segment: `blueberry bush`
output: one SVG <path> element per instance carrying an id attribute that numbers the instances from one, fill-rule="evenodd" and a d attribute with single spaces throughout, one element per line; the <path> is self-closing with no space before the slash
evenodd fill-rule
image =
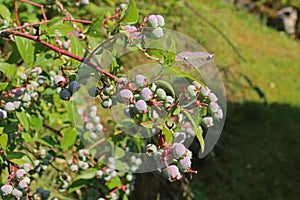
<path id="1" fill-rule="evenodd" d="M 114 4 L 99 10 L 100 4 L 86 0 L 74 1 L 39 1 L 15 0 L 13 5 L 10 1 L 5 0 L 0 3 L 1 52 L 0 63 L 0 148 L 1 198 L 8 199 L 128 199 L 135 186 L 135 173 L 157 171 L 171 182 L 181 180 L 183 176 L 191 176 L 198 172 L 192 168 L 192 151 L 188 149 L 189 144 L 196 138 L 200 144 L 201 152 L 205 150 L 205 136 L 212 127 L 224 118 L 222 109 L 218 102 L 218 97 L 200 80 L 183 67 L 196 67 L 189 57 L 201 57 L 202 61 L 207 62 L 214 56 L 203 52 L 198 55 L 191 52 L 176 52 L 176 41 L 171 40 L 164 48 L 161 39 L 167 35 L 164 17 L 158 14 L 152 14 L 143 18 L 139 14 L 134 0 L 124 4 Z M 130 70 L 135 69 L 133 63 L 141 59 L 153 63 L 144 68 L 155 68 L 153 74 L 136 69 L 131 75 Z M 120 56 L 120 50 L 129 54 Z"/>

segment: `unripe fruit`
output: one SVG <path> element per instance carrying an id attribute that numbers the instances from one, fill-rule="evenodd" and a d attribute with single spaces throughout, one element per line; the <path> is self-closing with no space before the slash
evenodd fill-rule
<path id="1" fill-rule="evenodd" d="M 191 97 L 195 97 L 197 94 L 196 87 L 193 85 L 189 85 L 187 88 L 187 92 L 190 98 Z"/>
<path id="2" fill-rule="evenodd" d="M 27 75 L 24 73 L 20 73 L 22 74 L 19 74 L 20 79 L 22 80 L 26 80 L 27 79 Z"/>
<path id="3" fill-rule="evenodd" d="M 85 124 L 85 128 L 88 130 L 90 130 L 94 129 L 94 125 L 90 122 L 88 122 Z"/>
<path id="4" fill-rule="evenodd" d="M 23 177 L 26 173 L 27 172 L 23 169 L 18 169 L 16 172 L 16 177 L 19 179 Z"/>
<path id="5" fill-rule="evenodd" d="M 206 97 L 207 96 L 208 96 L 211 91 L 210 90 L 210 89 L 204 86 L 203 85 L 200 89 L 201 94 Z"/>
<path id="6" fill-rule="evenodd" d="M 88 169 L 89 167 L 88 163 L 83 161 L 79 161 L 78 163 L 79 167 L 83 169 L 84 170 Z"/>
<path id="7" fill-rule="evenodd" d="M 10 185 L 3 185 L 1 188 L 1 190 L 4 196 L 6 196 L 12 193 L 13 189 L 14 188 Z"/>
<path id="8" fill-rule="evenodd" d="M 60 86 L 60 87 L 65 85 L 66 80 L 64 76 L 60 75 L 56 75 L 54 79 L 54 82 L 56 86 Z"/>
<path id="9" fill-rule="evenodd" d="M 213 124 L 213 120 L 212 117 L 204 117 L 202 120 L 202 121 L 207 128 L 211 127 L 215 124 Z"/>
<path id="10" fill-rule="evenodd" d="M 23 195 L 23 193 L 19 190 L 15 188 L 14 190 L 13 188 L 12 195 L 14 196 L 18 199 L 22 197 Z"/>
<path id="11" fill-rule="evenodd" d="M 146 101 L 150 100 L 151 99 L 151 95 L 154 93 L 148 88 L 143 88 L 140 93 L 140 96 Z"/>
<path id="12" fill-rule="evenodd" d="M 179 143 L 174 143 L 172 149 L 173 156 L 177 159 L 183 156 L 186 152 L 186 148 L 183 144 Z"/>
<path id="13" fill-rule="evenodd" d="M 32 167 L 31 164 L 27 163 L 24 163 L 23 168 L 26 172 L 29 172 L 30 171 Z"/>
<path id="14" fill-rule="evenodd" d="M 219 101 L 218 100 L 217 96 L 213 93 L 211 92 L 208 97 L 212 103 L 213 102 Z"/>
<path id="15" fill-rule="evenodd" d="M 158 25 L 158 19 L 156 15 L 150 15 L 148 18 L 148 22 L 149 26 L 153 27 L 157 27 Z"/>
<path id="16" fill-rule="evenodd" d="M 90 132 L 89 135 L 91 139 L 96 139 L 97 138 L 97 134 L 94 132 Z"/>
<path id="17" fill-rule="evenodd" d="M 191 166 L 191 161 L 189 157 L 184 157 L 184 158 L 180 160 L 178 164 L 181 169 L 186 170 L 190 168 Z"/>
<path id="18" fill-rule="evenodd" d="M 101 124 L 97 124 L 96 126 L 96 130 L 100 132 L 104 131 L 103 130 L 103 125 Z"/>
<path id="19" fill-rule="evenodd" d="M 31 96 L 27 93 L 25 93 L 22 99 L 23 102 L 30 102 L 31 100 Z"/>
<path id="20" fill-rule="evenodd" d="M 4 107 L 4 109 L 8 112 L 14 111 L 15 109 L 14 104 L 11 102 L 7 102 Z"/>
<path id="21" fill-rule="evenodd" d="M 166 172 L 170 181 L 175 180 L 173 179 L 178 180 L 182 177 L 177 166 L 173 165 L 171 165 L 166 168 Z"/>
<path id="22" fill-rule="evenodd" d="M 43 76 L 39 76 L 38 80 L 37 81 L 39 85 L 43 85 L 46 81 L 46 78 Z"/>
<path id="23" fill-rule="evenodd" d="M 60 98 L 63 100 L 69 100 L 71 97 L 72 96 L 69 90 L 65 89 L 63 89 L 60 93 Z"/>
<path id="24" fill-rule="evenodd" d="M 115 88 L 113 85 L 106 85 L 103 90 L 103 94 L 107 96 L 111 96 L 114 92 Z"/>
<path id="25" fill-rule="evenodd" d="M 219 109 L 219 105 L 215 102 L 211 102 L 209 105 L 209 108 L 211 112 L 216 113 Z"/>
<path id="26" fill-rule="evenodd" d="M 165 91 L 163 89 L 159 88 L 156 90 L 157 97 L 161 100 L 164 100 L 166 97 L 167 96 Z"/>
<path id="27" fill-rule="evenodd" d="M 118 95 L 118 100 L 120 103 L 124 103 L 124 102 L 128 101 L 133 98 L 133 93 L 128 89 L 123 89 L 123 91 L 122 89 Z"/>
<path id="28" fill-rule="evenodd" d="M 158 21 L 158 26 L 160 26 L 161 27 L 165 25 L 165 21 L 163 16 L 159 15 L 156 15 L 156 17 Z"/>
<path id="29" fill-rule="evenodd" d="M 174 143 L 183 143 L 186 139 L 186 133 L 184 132 L 175 132 L 173 136 L 174 139 L 173 140 Z"/>
<path id="30" fill-rule="evenodd" d="M 136 76 L 134 81 L 136 86 L 139 87 L 140 87 L 144 86 L 145 82 L 145 78 L 146 79 L 143 75 L 138 75 Z"/>
<path id="31" fill-rule="evenodd" d="M 112 104 L 112 102 L 111 98 L 107 98 L 103 99 L 103 101 L 101 103 L 102 107 L 105 108 L 111 108 Z"/>
<path id="32" fill-rule="evenodd" d="M 220 107 L 216 113 L 214 113 L 214 118 L 218 120 L 221 120 L 223 117 L 223 112 L 221 108 Z"/>
<path id="33" fill-rule="evenodd" d="M 77 172 L 78 170 L 78 165 L 74 164 L 70 166 L 70 170 L 73 172 Z"/>
<path id="34" fill-rule="evenodd" d="M 22 103 L 21 101 L 15 101 L 13 102 L 15 109 L 19 109 Z"/>
<path id="35" fill-rule="evenodd" d="M 18 185 L 21 189 L 26 189 L 24 188 L 28 187 L 28 185 L 26 181 L 25 180 L 21 180 Z"/>
<path id="36" fill-rule="evenodd" d="M 99 91 L 97 87 L 95 86 L 93 86 L 89 88 L 88 92 L 91 97 L 95 97 L 99 95 Z"/>
<path id="37" fill-rule="evenodd" d="M 99 179 L 102 178 L 103 172 L 102 170 L 98 170 L 96 173 L 96 177 Z"/>
<path id="38" fill-rule="evenodd" d="M 166 96 L 165 101 L 165 106 L 164 104 L 165 108 L 166 108 L 170 107 L 174 102 L 174 98 L 170 96 Z"/>
<path id="39" fill-rule="evenodd" d="M 3 120 L 7 118 L 7 112 L 4 110 L 0 109 L 0 120 Z"/>
<path id="40" fill-rule="evenodd" d="M 39 67 L 35 67 L 37 68 L 33 68 L 31 71 L 31 75 L 32 77 L 36 77 L 40 74 L 42 73 L 42 69 Z"/>
<path id="41" fill-rule="evenodd" d="M 148 156 L 155 156 L 157 153 L 157 149 L 156 145 L 152 144 L 147 144 L 146 149 L 148 150 L 146 152 Z"/>
<path id="42" fill-rule="evenodd" d="M 155 92 L 157 88 L 156 84 L 154 83 L 153 82 L 150 86 L 150 90 L 153 92 Z"/>
<path id="43" fill-rule="evenodd" d="M 163 37 L 164 33 L 162 28 L 160 27 L 155 28 L 152 32 L 151 31 L 149 37 L 153 39 L 161 39 L 159 38 Z"/>
<path id="44" fill-rule="evenodd" d="M 73 81 L 71 82 L 70 82 L 69 86 L 69 90 L 73 93 L 79 90 L 80 86 L 80 85 L 77 81 Z"/>
<path id="45" fill-rule="evenodd" d="M 139 100 L 135 103 L 135 107 L 139 112 L 143 112 L 147 110 L 147 105 L 145 101 L 143 100 Z"/>

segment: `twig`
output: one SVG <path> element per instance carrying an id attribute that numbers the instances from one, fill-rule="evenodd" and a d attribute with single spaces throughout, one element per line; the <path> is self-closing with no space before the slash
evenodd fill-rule
<path id="1" fill-rule="evenodd" d="M 56 134 L 62 137 L 63 136 L 59 130 L 57 130 L 45 123 L 43 123 L 43 127 L 50 130 Z"/>
<path id="2" fill-rule="evenodd" d="M 24 33 L 12 30 L 7 30 L 7 32 L 17 36 L 19 36 L 32 40 L 49 48 L 61 55 L 64 55 L 74 59 L 78 61 L 82 62 L 91 67 L 97 71 L 103 74 L 117 82 L 122 82 L 119 78 L 112 74 L 108 72 L 94 64 L 89 61 L 88 61 L 81 57 L 64 50 L 59 48 L 44 41 L 39 39 L 39 37 Z"/>
<path id="3" fill-rule="evenodd" d="M 186 0 L 183 1 L 184 3 L 187 7 L 188 8 L 196 15 L 201 19 L 211 26 L 214 29 L 221 35 L 232 48 L 236 53 L 241 60 L 245 62 L 247 61 L 240 53 L 233 43 L 231 41 L 225 34 L 222 30 L 221 30 L 215 25 L 210 21 L 202 15 L 193 7 L 188 3 L 187 2 Z"/>
<path id="4" fill-rule="evenodd" d="M 16 1 L 18 0 L 14 0 L 14 4 L 15 18 L 17 25 L 20 26 L 20 23 L 18 13 L 18 9 L 17 2 Z"/>
<path id="5" fill-rule="evenodd" d="M 44 10 L 44 6 L 41 4 L 36 3 L 26 0 L 18 0 L 18 1 L 30 4 L 31 5 L 35 6 L 40 8 L 43 16 L 44 20 L 47 21 L 47 17 Z"/>

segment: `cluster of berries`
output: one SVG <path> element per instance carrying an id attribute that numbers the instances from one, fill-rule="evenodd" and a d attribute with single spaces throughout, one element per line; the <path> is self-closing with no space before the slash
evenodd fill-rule
<path id="1" fill-rule="evenodd" d="M 1 187 L 1 191 L 4 197 L 5 196 L 9 196 L 11 195 L 18 199 L 19 199 L 26 194 L 26 190 L 27 190 L 30 184 L 30 180 L 28 172 L 30 171 L 32 167 L 31 164 L 27 163 L 25 163 L 22 168 L 19 168 L 19 169 L 13 166 L 12 169 L 12 171 L 8 178 L 8 180 L 10 183 L 11 184 L 6 184 Z"/>
<path id="2" fill-rule="evenodd" d="M 86 170 L 91 166 L 89 166 L 87 157 L 90 156 L 90 151 L 87 149 L 80 149 L 78 152 L 78 157 L 77 155 L 75 156 L 74 154 L 73 158 L 68 161 L 69 167 L 70 165 L 70 170 L 75 173 L 77 173 L 81 170 Z"/>

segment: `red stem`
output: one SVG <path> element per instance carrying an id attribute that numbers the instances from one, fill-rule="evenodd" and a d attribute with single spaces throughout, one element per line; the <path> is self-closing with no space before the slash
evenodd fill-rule
<path id="1" fill-rule="evenodd" d="M 94 64 L 89 61 L 88 61 L 81 57 L 73 54 L 69 52 L 52 45 L 44 41 L 39 39 L 39 37 L 24 33 L 12 30 L 8 30 L 7 32 L 11 33 L 11 34 L 19 36 L 32 40 L 49 48 L 50 49 L 51 49 L 58 53 L 58 54 L 67 56 L 81 62 L 83 62 L 97 71 L 104 74 L 112 79 L 117 82 L 121 82 L 121 80 L 117 77 L 101 68 Z"/>
<path id="2" fill-rule="evenodd" d="M 27 3 L 40 8 L 43 16 L 44 20 L 47 21 L 47 17 L 44 10 L 44 6 L 40 4 L 36 3 L 26 0 L 17 0 L 21 2 Z"/>

